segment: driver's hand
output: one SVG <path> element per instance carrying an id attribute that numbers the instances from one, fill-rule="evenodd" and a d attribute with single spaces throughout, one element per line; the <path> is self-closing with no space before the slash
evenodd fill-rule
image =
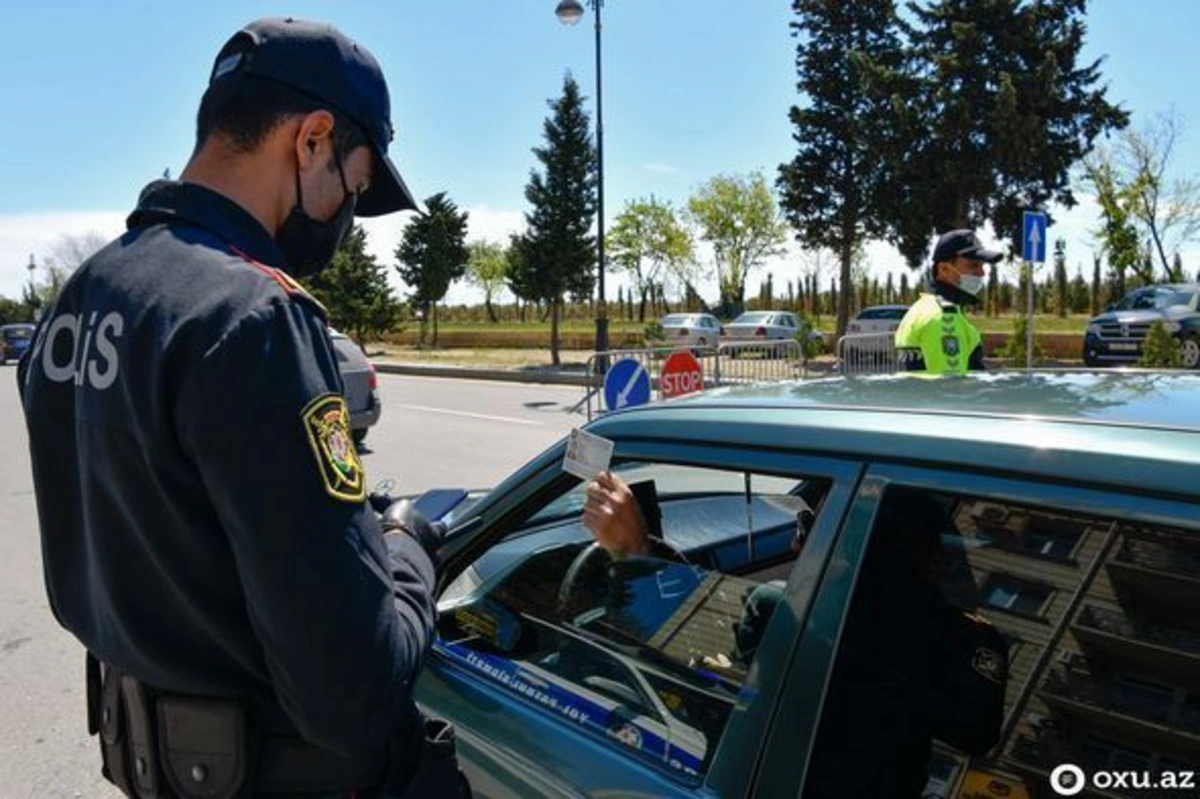
<path id="1" fill-rule="evenodd" d="M 597 543 L 611 552 L 626 554 L 647 554 L 651 551 L 648 527 L 637 501 L 627 484 L 614 474 L 605 470 L 586 486 L 586 499 L 582 517 L 584 525 L 593 535 Z"/>

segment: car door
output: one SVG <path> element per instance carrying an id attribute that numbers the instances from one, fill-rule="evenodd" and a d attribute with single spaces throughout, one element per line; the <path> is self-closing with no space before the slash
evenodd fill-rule
<path id="1" fill-rule="evenodd" d="M 617 440 L 613 468 L 637 483 L 653 478 L 661 506 L 665 539 L 689 554 L 688 565 L 669 564 L 631 583 L 630 608 L 601 625 L 590 612 L 571 615 L 569 624 L 550 610 L 561 598 L 563 577 L 586 535 L 578 521 L 583 486 L 561 471 L 562 447 L 554 448 L 511 482 L 509 496 L 483 502 L 479 517 L 469 520 L 451 558 L 453 577 L 441 590 L 439 635 L 418 686 L 418 700 L 431 712 L 450 718 L 458 727 L 460 755 L 477 797 L 552 795 L 748 796 L 768 720 L 777 713 L 776 699 L 791 678 L 794 645 L 858 474 L 858 463 L 722 446 Z M 770 581 L 785 611 L 770 614 L 752 660 L 735 663 L 734 628 L 752 590 Z M 808 541 L 799 559 L 787 552 L 801 508 L 818 505 Z M 799 773 L 781 781 L 799 790 Z M 589 652 L 587 668 L 579 665 L 582 652 Z"/>
<path id="2" fill-rule="evenodd" d="M 876 463 L 861 481 L 808 618 L 794 663 L 799 672 L 780 693 L 778 705 L 806 712 L 819 703 L 819 725 L 774 722 L 763 751 L 760 782 L 769 787 L 771 775 L 804 770 L 803 797 L 858 795 L 864 783 L 876 789 L 904 770 L 897 760 L 879 761 L 874 754 L 892 751 L 926 731 L 923 770 L 909 773 L 909 795 L 1025 797 L 1053 795 L 1052 788 L 1075 793 L 1076 780 L 1118 796 L 1139 796 L 1137 788 L 1187 779 L 1179 764 L 1193 763 L 1200 734 L 1200 687 L 1194 667 L 1200 633 L 1194 620 L 1200 596 L 1200 519 L 1195 502 L 1111 490 Z M 917 493 L 945 511 L 925 572 L 939 610 L 992 643 L 929 653 L 930 667 L 991 690 L 994 706 L 970 693 L 948 704 L 925 699 L 895 716 L 886 703 L 908 696 L 955 696 L 938 677 L 922 690 L 881 691 L 869 675 L 878 672 L 893 681 L 929 637 L 915 621 L 932 614 L 903 613 L 905 591 L 896 591 L 872 609 L 868 599 L 884 573 L 877 564 L 904 560 L 882 542 L 896 530 L 885 522 L 889 501 Z M 865 612 L 878 617 L 874 651 L 852 638 Z M 928 709 L 937 705 L 955 708 L 953 724 Z M 798 796 L 787 787 L 763 790 L 762 796 Z M 897 736 L 888 738 L 887 724 L 896 724 Z M 890 560 L 872 554 L 891 551 Z"/>

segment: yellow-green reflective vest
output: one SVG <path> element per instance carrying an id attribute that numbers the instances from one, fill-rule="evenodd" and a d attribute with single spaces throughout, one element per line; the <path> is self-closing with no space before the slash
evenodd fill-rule
<path id="1" fill-rule="evenodd" d="M 902 365 L 919 353 L 927 373 L 967 373 L 971 354 L 981 343 L 981 336 L 977 328 L 963 316 L 958 307 L 930 293 L 923 293 L 903 317 L 894 339 Z"/>

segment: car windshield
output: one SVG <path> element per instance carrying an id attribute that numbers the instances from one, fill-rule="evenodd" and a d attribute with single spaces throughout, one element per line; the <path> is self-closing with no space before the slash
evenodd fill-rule
<path id="1" fill-rule="evenodd" d="M 862 310 L 856 318 L 860 320 L 885 319 L 902 319 L 908 309 L 904 307 L 882 307 L 880 308 L 869 308 Z"/>
<path id="2" fill-rule="evenodd" d="M 775 314 L 763 312 L 751 312 L 742 314 L 734 320 L 733 324 L 766 324 L 772 322 Z"/>
<path id="3" fill-rule="evenodd" d="M 1136 310 L 1159 309 L 1181 306 L 1189 306 L 1193 301 L 1197 292 L 1183 289 L 1148 289 L 1131 293 L 1125 297 L 1115 306 L 1114 310 Z"/>
<path id="4" fill-rule="evenodd" d="M 32 336 L 33 327 L 17 327 L 15 328 L 8 328 L 4 330 L 4 336 L 5 340 L 12 342 L 29 340 Z"/>
<path id="5" fill-rule="evenodd" d="M 664 326 L 681 326 L 691 324 L 691 317 L 684 314 L 675 314 L 673 315 L 669 315 L 663 318 L 661 324 Z"/>

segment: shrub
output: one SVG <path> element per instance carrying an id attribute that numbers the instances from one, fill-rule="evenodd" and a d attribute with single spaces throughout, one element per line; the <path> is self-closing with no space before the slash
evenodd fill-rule
<path id="1" fill-rule="evenodd" d="M 1026 341 L 1028 326 L 1028 318 L 1022 315 L 1013 318 L 1013 328 L 1005 344 L 998 353 L 999 356 L 1010 360 L 1012 366 L 1023 367 L 1026 362 Z M 1037 365 L 1045 359 L 1045 354 L 1035 335 L 1033 342 L 1032 364 Z"/>
<path id="2" fill-rule="evenodd" d="M 1162 320 L 1155 320 L 1150 328 L 1143 344 L 1142 355 L 1138 362 L 1139 367 L 1161 368 L 1178 367 L 1182 365 L 1180 342 L 1167 329 Z"/>

